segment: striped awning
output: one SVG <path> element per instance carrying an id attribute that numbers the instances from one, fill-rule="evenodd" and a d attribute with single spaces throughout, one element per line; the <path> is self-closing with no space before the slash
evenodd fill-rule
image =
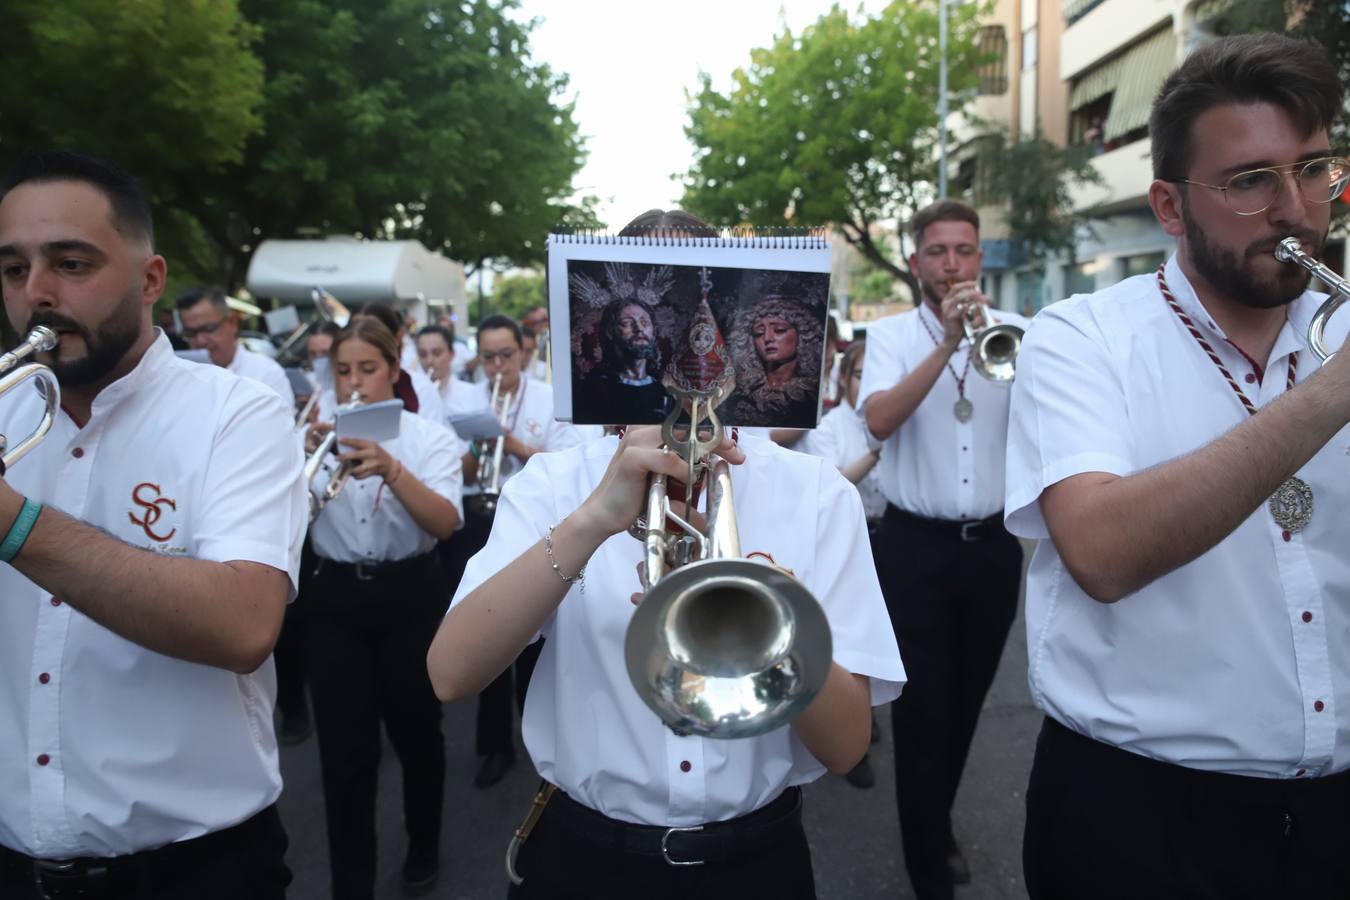
<path id="1" fill-rule="evenodd" d="M 1148 124 L 1152 104 L 1163 83 L 1177 66 L 1176 37 L 1170 24 L 1130 48 L 1121 58 L 1119 79 L 1104 128 L 1104 140 L 1112 141 Z"/>
<path id="2" fill-rule="evenodd" d="M 1071 111 L 1075 111 L 1116 90 L 1119 73 L 1125 56 L 1117 56 L 1089 70 L 1074 80 L 1071 87 L 1069 105 Z"/>

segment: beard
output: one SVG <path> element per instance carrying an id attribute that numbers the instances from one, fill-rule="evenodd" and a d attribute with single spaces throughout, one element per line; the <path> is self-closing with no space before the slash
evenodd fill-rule
<path id="1" fill-rule="evenodd" d="M 134 289 L 125 295 L 110 315 L 93 330 L 70 318 L 52 310 L 39 310 L 30 317 L 24 333 L 41 324 L 59 332 L 71 332 L 80 336 L 85 346 L 84 356 L 73 359 L 62 359 L 60 346 L 46 354 L 45 364 L 50 368 L 62 386 L 82 387 L 103 379 L 118 366 L 140 336 L 140 314 L 138 293 Z"/>
<path id="2" fill-rule="evenodd" d="M 641 360 L 646 360 L 650 363 L 655 364 L 658 358 L 658 349 L 655 341 L 647 338 L 643 335 L 634 335 L 628 338 L 616 337 L 617 358 L 626 366 Z"/>
<path id="3" fill-rule="evenodd" d="M 1286 236 L 1292 236 L 1313 247 L 1312 256 L 1320 256 L 1326 235 L 1304 230 L 1293 230 L 1290 234 L 1249 244 L 1240 257 L 1231 249 L 1211 242 L 1198 223 L 1183 211 L 1183 220 L 1190 259 L 1198 274 L 1223 295 L 1244 306 L 1260 309 L 1272 309 L 1289 304 L 1307 290 L 1312 274 L 1294 263 L 1283 263 L 1273 278 L 1262 275 L 1256 262 L 1263 257 L 1273 258 L 1275 246 Z"/>
<path id="4" fill-rule="evenodd" d="M 945 286 L 949 283 L 946 280 L 939 282 L 929 280 L 916 276 L 920 286 L 922 295 L 924 299 L 936 308 L 941 306 L 942 298 L 937 291 L 940 285 Z"/>

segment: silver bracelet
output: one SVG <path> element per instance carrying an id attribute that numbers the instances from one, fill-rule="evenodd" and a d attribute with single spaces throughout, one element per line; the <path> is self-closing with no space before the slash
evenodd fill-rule
<path id="1" fill-rule="evenodd" d="M 554 555 L 552 537 L 555 529 L 561 522 L 550 526 L 544 539 L 546 554 L 551 567 L 563 582 L 569 585 L 576 583 L 582 593 L 584 593 L 585 581 L 585 565 L 582 566 L 576 575 L 569 576 L 563 572 L 557 563 Z"/>

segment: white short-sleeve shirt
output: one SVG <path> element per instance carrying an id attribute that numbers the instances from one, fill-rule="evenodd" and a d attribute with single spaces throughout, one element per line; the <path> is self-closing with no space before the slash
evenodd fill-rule
<path id="1" fill-rule="evenodd" d="M 1009 385 L 990 381 L 967 366 L 970 344 L 964 337 L 932 388 L 913 413 L 884 443 L 877 469 L 885 499 L 901 509 L 923 517 L 950 520 L 982 519 L 1002 509 L 1004 498 L 1004 462 L 1008 416 Z M 868 327 L 862 379 L 857 408 L 861 412 L 872 394 L 892 388 L 933 353 L 944 331 L 940 321 L 930 308 L 922 304 L 914 310 L 874 322 Z M 964 396 L 973 404 L 973 414 L 968 422 L 958 422 L 953 409 L 961 395 L 956 380 L 964 374 Z M 996 311 L 998 322 L 1025 327 L 1027 320 L 1010 312 Z"/>
<path id="2" fill-rule="evenodd" d="M 241 822 L 275 801 L 282 787 L 272 721 L 275 681 L 271 659 L 248 676 L 164 656 L 117 636 L 9 567 L 0 567 L 0 845 L 44 858 L 121 855 L 200 836 Z M 119 540 L 157 554 L 216 561 L 252 561 L 287 572 L 294 588 L 306 518 L 301 451 L 292 435 L 292 410 L 257 382 L 177 358 L 161 334 L 131 373 L 101 391 L 83 428 L 61 411 L 48 437 L 5 476 L 10 485 L 29 497 L 100 528 Z M 25 434 L 41 414 L 34 395 L 20 390 L 0 400 L 0 432 Z"/>
<path id="3" fill-rule="evenodd" d="M 684 826 L 728 819 L 763 806 L 787 787 L 816 780 L 825 770 L 787 726 L 756 738 L 727 741 L 675 735 L 641 701 L 628 678 L 622 649 L 625 632 L 634 610 L 629 596 L 640 587 L 635 570 L 643 545 L 625 532 L 607 539 L 586 564 L 585 591 L 573 586 L 543 630 L 546 641 L 530 685 L 522 726 L 524 742 L 540 774 L 580 802 L 615 819 L 655 825 Z M 733 494 L 743 551 L 769 553 L 779 565 L 789 568 L 820 601 L 830 621 L 835 661 L 850 672 L 870 677 L 874 706 L 898 697 L 905 675 L 875 572 L 857 492 L 832 465 L 754 438 L 741 438 L 748 461 L 732 468 Z M 534 456 L 518 476 L 505 485 L 487 546 L 470 560 L 454 599 L 458 601 L 539 541 L 552 525 L 577 508 L 599 483 L 619 443 L 611 435 L 567 451 Z M 544 569 L 539 578 L 557 577 Z"/>
<path id="4" fill-rule="evenodd" d="M 1350 557 L 1346 553 L 1345 526 L 1350 507 L 1350 480 L 1346 476 L 1350 429 L 1343 429 L 1297 473 L 1315 491 L 1315 511 L 1306 531 L 1286 537 L 1263 504 L 1223 541 L 1197 559 L 1113 604 L 1096 603 L 1073 581 L 1049 537 L 1038 502 L 1044 489 L 1075 474 L 1099 471 L 1123 477 L 1168 462 L 1208 444 L 1249 418 L 1230 386 L 1161 296 L 1155 274 L 1137 276 L 1096 294 L 1076 296 L 1043 309 L 1029 329 L 1019 355 L 1007 457 L 1007 525 L 1015 535 L 1042 539 L 1031 564 L 1026 592 L 1030 687 L 1036 706 L 1081 734 L 1143 755 L 1193 768 L 1256 776 L 1289 777 L 1324 775 L 1350 767 Z M 1299 382 L 1314 374 L 1318 364 L 1306 345 L 1307 324 L 1322 296 L 1308 292 L 1293 302 L 1262 379 L 1208 316 L 1174 258 L 1165 265 L 1168 285 L 1258 409 L 1285 392 L 1290 354 L 1296 351 Z"/>
<path id="5" fill-rule="evenodd" d="M 276 393 L 290 408 L 294 408 L 294 393 L 283 368 L 273 360 L 264 355 L 249 350 L 238 344 L 233 358 L 227 369 L 235 375 L 255 380 L 263 384 Z"/>
<path id="6" fill-rule="evenodd" d="M 372 562 L 397 560 L 429 553 L 436 546 L 436 538 L 418 525 L 381 477 L 375 476 L 362 479 L 350 478 L 340 494 L 327 504 L 310 528 L 311 543 L 318 556 L 340 562 Z M 461 457 L 467 446 L 445 427 L 406 411 L 401 412 L 399 436 L 379 445 L 432 491 L 452 502 L 463 519 Z M 322 491 L 337 468 L 336 457 L 329 458 L 314 477 L 311 490 Z"/>
<path id="7" fill-rule="evenodd" d="M 818 426 L 804 435 L 794 449 L 823 458 L 842 469 L 856 462 L 870 451 L 866 425 L 862 418 L 853 408 L 844 403 L 833 407 L 821 420 Z M 885 513 L 886 500 L 880 486 L 880 474 L 875 464 L 857 486 L 867 519 L 877 519 Z"/>
<path id="8" fill-rule="evenodd" d="M 511 405 L 505 416 L 506 428 L 522 442 L 536 450 L 552 452 L 575 446 L 582 442 L 582 433 L 569 423 L 558 421 L 555 417 L 553 388 L 548 384 L 522 375 L 511 400 Z M 484 381 L 477 383 L 457 386 L 451 400 L 451 408 L 447 410 L 447 416 L 488 409 L 491 398 L 491 383 Z M 503 485 L 522 468 L 515 457 L 504 454 L 501 475 Z M 481 493 L 481 485 L 476 483 L 464 487 L 465 496 Z"/>

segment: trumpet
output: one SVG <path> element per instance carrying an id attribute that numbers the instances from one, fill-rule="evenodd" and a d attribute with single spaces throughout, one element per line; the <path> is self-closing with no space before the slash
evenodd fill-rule
<path id="1" fill-rule="evenodd" d="M 316 313 L 315 317 L 297 326 L 283 342 L 276 352 L 277 358 L 285 358 L 287 354 L 301 338 L 305 337 L 316 324 L 322 322 L 332 322 L 343 328 L 349 323 L 351 315 L 348 308 L 322 287 L 316 286 L 311 289 L 311 297 Z"/>
<path id="2" fill-rule="evenodd" d="M 625 635 L 625 661 L 630 678 L 643 702 L 676 732 L 726 739 L 750 737 L 778 728 L 803 711 L 824 685 L 832 660 L 832 641 L 825 613 L 810 592 L 787 571 L 742 558 L 734 510 L 729 462 L 711 453 L 721 443 L 723 428 L 707 398 L 693 399 L 687 439 L 680 440 L 673 427 L 684 406 L 678 402 L 662 428 L 666 445 L 689 461 L 686 502 L 698 475 L 706 480 L 706 528 L 700 529 L 671 510 L 665 474 L 653 474 L 648 487 L 645 518 L 629 530 L 644 542 L 644 595 Z M 699 418 L 706 411 L 708 429 Z"/>
<path id="3" fill-rule="evenodd" d="M 1350 282 L 1310 255 L 1303 251 L 1297 238 L 1287 237 L 1276 246 L 1274 253 L 1277 260 L 1297 264 L 1321 280 L 1331 288 L 1331 295 L 1314 314 L 1308 328 L 1308 340 L 1310 348 L 1320 362 L 1324 363 L 1336 353 L 1325 346 L 1325 328 L 1330 318 L 1350 297 Z"/>
<path id="4" fill-rule="evenodd" d="M 317 492 L 312 489 L 312 483 L 327 456 L 334 448 L 339 438 L 335 428 L 325 435 L 314 452 L 306 461 L 303 470 L 303 478 L 306 484 L 311 486 L 309 493 L 309 524 L 314 522 L 327 504 L 339 496 L 349 479 L 355 464 L 351 460 L 341 463 L 322 490 Z M 342 408 L 349 409 L 362 403 L 359 392 L 352 391 L 347 404 Z"/>
<path id="5" fill-rule="evenodd" d="M 980 375 L 988 380 L 1000 383 L 1011 382 L 1015 376 L 1016 360 L 1024 332 L 1021 327 L 1006 323 L 999 323 L 988 309 L 984 308 L 985 327 L 977 331 L 975 327 L 975 315 L 971 307 L 967 307 L 964 316 L 964 329 L 971 346 L 970 351 L 973 366 Z"/>
<path id="6" fill-rule="evenodd" d="M 478 482 L 482 488 L 479 502 L 482 511 L 487 514 L 494 513 L 500 493 L 501 469 L 504 456 L 504 445 L 507 415 L 514 397 L 514 392 L 507 393 L 499 408 L 498 404 L 502 377 L 502 373 L 498 372 L 494 377 L 490 400 L 490 407 L 499 420 L 503 433 L 496 437 L 490 456 L 484 441 L 482 456 L 479 463 Z"/>
<path id="7" fill-rule="evenodd" d="M 34 362 L 24 363 L 25 359 L 35 353 L 50 351 L 56 347 L 58 340 L 56 332 L 45 326 L 35 326 L 18 347 L 0 357 L 0 395 L 6 394 L 26 381 L 36 380 L 35 386 L 45 402 L 43 416 L 34 430 L 11 449 L 7 438 L 0 434 L 0 475 L 2 475 L 40 442 L 52 428 L 60 401 L 60 388 L 54 373 L 47 366 Z"/>

